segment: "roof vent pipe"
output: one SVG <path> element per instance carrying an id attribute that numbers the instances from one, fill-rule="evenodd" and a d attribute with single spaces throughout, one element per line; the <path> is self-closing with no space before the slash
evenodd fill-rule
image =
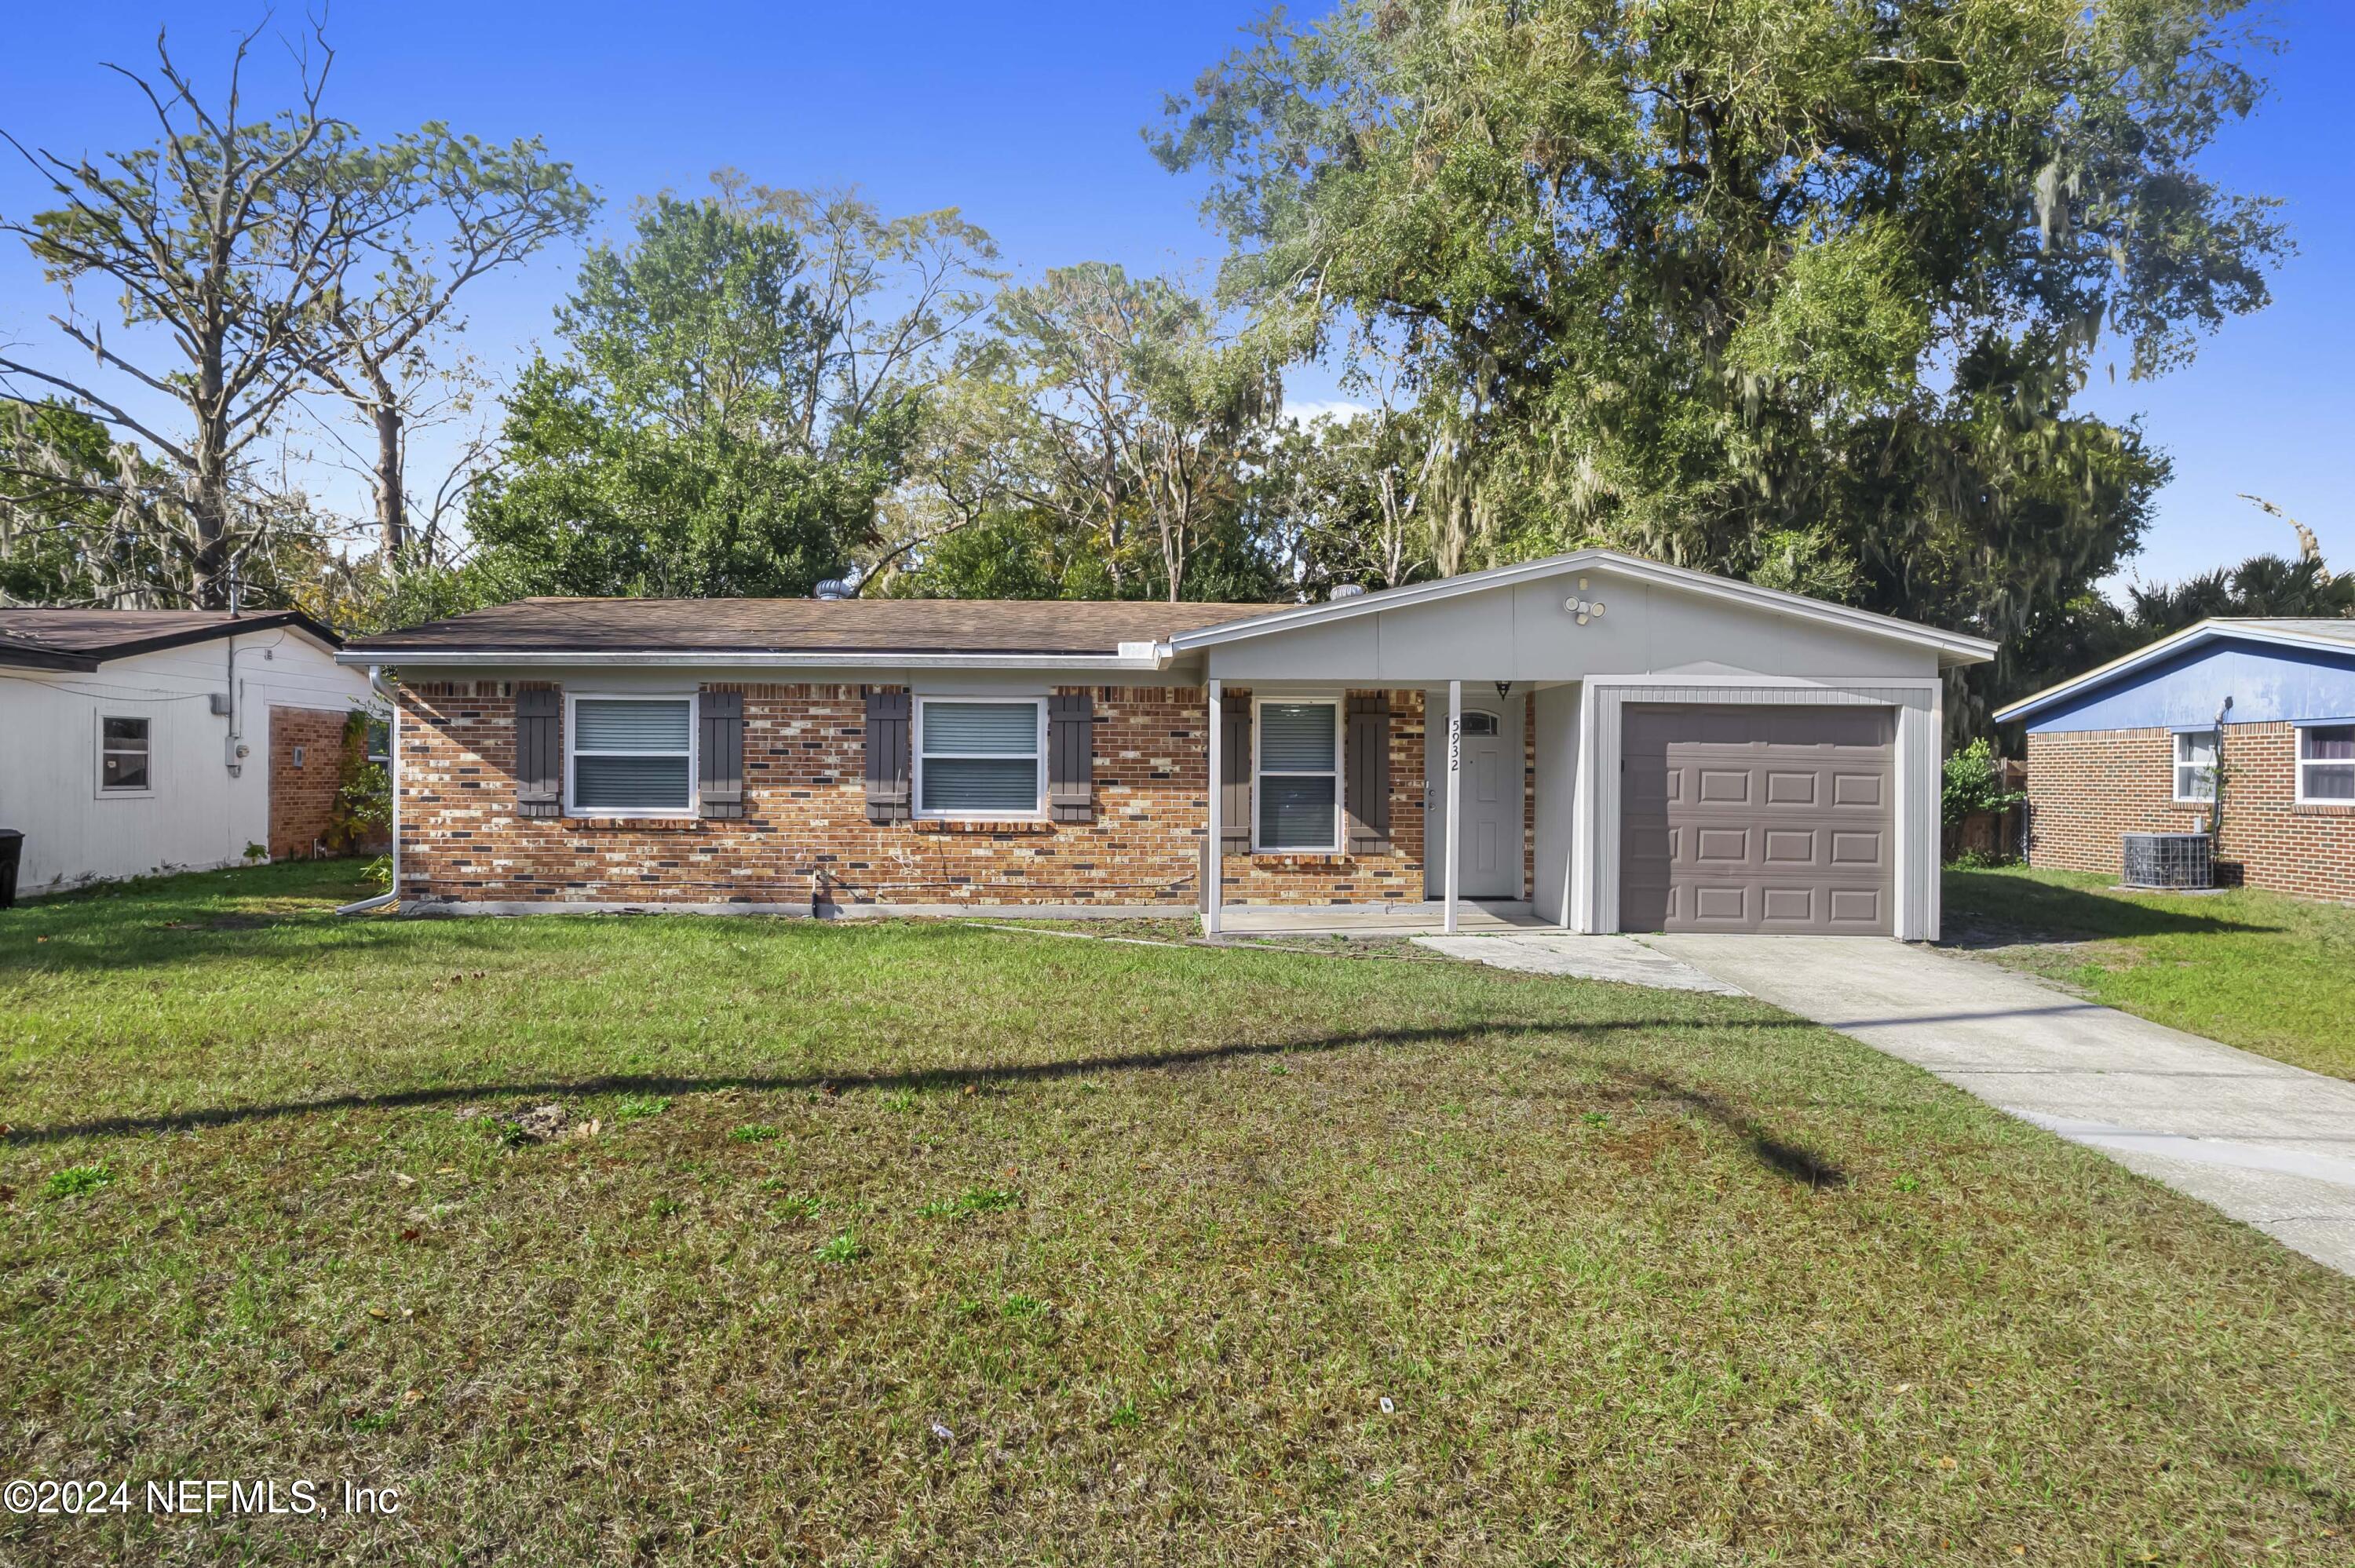
<path id="1" fill-rule="evenodd" d="M 846 578 L 828 578 L 818 582 L 815 586 L 815 598 L 821 600 L 840 600 L 847 599 L 850 593 L 850 585 Z"/>
<path id="2" fill-rule="evenodd" d="M 1352 583 L 1337 583 L 1333 585 L 1328 591 L 1328 599 L 1337 600 L 1363 595 L 1367 591 L 1363 584 Z"/>

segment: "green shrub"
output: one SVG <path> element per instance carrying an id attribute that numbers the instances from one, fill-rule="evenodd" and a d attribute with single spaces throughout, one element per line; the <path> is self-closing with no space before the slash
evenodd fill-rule
<path id="1" fill-rule="evenodd" d="M 2003 790 L 1993 745 L 1983 736 L 1948 757 L 1944 766 L 1942 787 L 1942 816 L 1946 826 L 1956 826 L 1972 811 L 2002 811 L 2025 799 L 2019 792 Z"/>

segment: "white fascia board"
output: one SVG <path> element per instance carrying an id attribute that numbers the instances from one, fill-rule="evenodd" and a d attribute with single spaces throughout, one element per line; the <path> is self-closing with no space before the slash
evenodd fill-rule
<path id="1" fill-rule="evenodd" d="M 1533 561 L 1292 609 L 1244 620 L 1226 622 L 1175 635 L 1168 645 L 1179 652 L 1428 602 L 1582 569 L 1609 569 L 1643 580 L 1739 601 L 1757 608 L 1936 649 L 1957 663 L 1980 662 L 1994 658 L 1998 644 L 1991 641 L 1920 625 L 1890 617 L 1604 549 L 1587 549 Z"/>
<path id="2" fill-rule="evenodd" d="M 1154 672 L 1167 668 L 1168 656 L 1165 647 L 1144 658 L 1091 655 L 878 652 L 818 653 L 654 652 L 650 652 L 452 651 L 346 651 L 337 654 L 339 664 L 400 667 L 486 666 L 663 668 L 671 667 L 745 668 L 1039 670 L 1081 673 Z"/>
<path id="3" fill-rule="evenodd" d="M 1998 723 L 2026 716 L 2057 701 L 2104 683 L 2132 670 L 2199 643 L 2224 639 L 2242 640 L 2355 656 L 2355 645 L 2344 640 L 2249 626 L 2229 619 L 2210 618 L 2073 678 L 2010 704 L 1990 715 Z"/>

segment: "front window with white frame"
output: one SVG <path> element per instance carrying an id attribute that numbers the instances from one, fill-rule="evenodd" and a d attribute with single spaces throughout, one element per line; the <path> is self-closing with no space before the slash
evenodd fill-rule
<path id="1" fill-rule="evenodd" d="M 2355 805 L 2355 723 L 2302 726 L 2298 731 L 2296 800 L 2301 804 Z"/>
<path id="2" fill-rule="evenodd" d="M 97 788 L 101 797 L 134 797 L 153 794 L 152 720 L 145 716 L 101 715 L 98 723 Z"/>
<path id="3" fill-rule="evenodd" d="M 914 781 L 917 817 L 934 820 L 1011 820 L 1040 817 L 1046 785 L 1046 703 L 1041 699 L 917 698 L 915 709 Z"/>
<path id="4" fill-rule="evenodd" d="M 1337 853 L 1340 838 L 1340 741 L 1339 704 L 1332 700 L 1259 701 L 1253 728 L 1255 746 L 1254 848 L 1262 852 Z"/>
<path id="5" fill-rule="evenodd" d="M 2174 776 L 2173 797 L 2178 803 L 2207 803 L 2214 800 L 2217 760 L 2217 731 L 2211 730 L 2178 732 L 2174 737 Z"/>
<path id="6" fill-rule="evenodd" d="M 583 696 L 571 697 L 567 734 L 569 739 L 568 810 L 578 816 L 648 816 L 687 815 L 694 808 L 694 698 L 687 696 Z"/>

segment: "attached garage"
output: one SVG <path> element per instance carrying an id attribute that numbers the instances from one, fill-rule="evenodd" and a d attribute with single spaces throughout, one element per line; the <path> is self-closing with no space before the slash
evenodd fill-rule
<path id="1" fill-rule="evenodd" d="M 1944 694 L 1954 672 L 1994 655 L 1987 641 L 1600 549 L 1292 609 L 1178 634 L 1169 644 L 1178 659 L 1199 657 L 1213 714 L 1228 700 L 1342 703 L 1369 689 L 1393 694 L 1391 843 L 1413 845 L 1402 874 L 1380 889 L 1350 885 L 1339 860 L 1283 864 L 1304 880 L 1303 901 L 1369 902 L 1397 889 L 1396 913 L 1453 928 L 1466 900 L 1582 932 L 1646 931 L 1849 935 L 1934 940 L 1939 929 L 1939 780 Z M 1213 929 L 1230 885 L 1246 902 L 1248 883 L 1231 872 L 1204 897 Z"/>
<path id="2" fill-rule="evenodd" d="M 1894 708 L 1859 706 L 1630 705 L 1623 710 L 1619 929 L 1632 931 L 1888 935 L 1895 931 Z"/>

